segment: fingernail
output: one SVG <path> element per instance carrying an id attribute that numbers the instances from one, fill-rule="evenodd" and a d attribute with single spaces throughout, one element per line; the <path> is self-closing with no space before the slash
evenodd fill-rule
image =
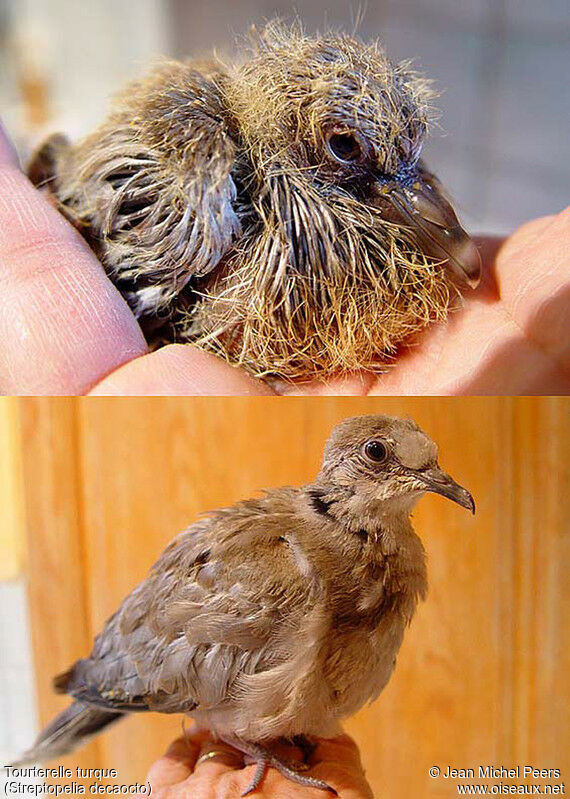
<path id="1" fill-rule="evenodd" d="M 19 158 L 15 147 L 8 135 L 1 119 L 0 121 L 0 164 L 11 165 L 21 169 Z"/>

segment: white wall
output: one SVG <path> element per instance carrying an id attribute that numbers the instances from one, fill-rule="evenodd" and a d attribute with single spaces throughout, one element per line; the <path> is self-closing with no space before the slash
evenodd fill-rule
<path id="1" fill-rule="evenodd" d="M 74 136 L 89 130 L 103 117 L 110 95 L 128 79 L 140 72 L 150 59 L 164 54 L 168 47 L 163 0 L 97 0 L 91 3 L 84 0 L 0 0 L 7 10 L 8 29 L 0 75 L 0 99 L 2 103 L 4 120 L 10 132 L 18 138 L 20 147 L 28 150 L 30 137 L 37 141 L 48 130 L 62 130 Z M 44 79 L 49 119 L 41 125 L 30 124 L 26 107 L 20 98 L 22 81 L 30 78 Z"/>
<path id="2" fill-rule="evenodd" d="M 292 18 L 296 8 L 310 31 L 330 24 L 351 30 L 356 8 L 366 7 L 360 30 L 362 37 L 380 37 L 393 58 L 414 58 L 442 91 L 440 129 L 436 129 L 426 151 L 429 161 L 450 191 L 467 225 L 476 230 L 507 232 L 529 218 L 558 211 L 570 202 L 570 145 L 568 133 L 568 109 L 570 105 L 570 18 L 567 0 L 399 0 L 368 0 L 367 4 L 342 0 L 308 0 L 302 4 L 286 0 L 29 0 L 0 0 L 0 10 L 10 11 L 9 48 L 0 40 L 0 104 L 5 121 L 26 151 L 31 136 L 38 140 L 46 127 L 76 134 L 90 128 L 102 117 L 109 94 L 144 67 L 150 58 L 159 53 L 178 55 L 202 54 L 217 46 L 224 52 L 252 24 L 277 15 Z M 18 98 L 17 68 L 46 75 L 50 123 L 31 130 Z"/>
<path id="3" fill-rule="evenodd" d="M 23 578 L 0 582 L 0 766 L 7 764 L 31 745 L 36 734 L 37 724 L 35 705 L 35 693 L 25 586 Z M 0 771 L 0 782 L 4 775 Z"/>

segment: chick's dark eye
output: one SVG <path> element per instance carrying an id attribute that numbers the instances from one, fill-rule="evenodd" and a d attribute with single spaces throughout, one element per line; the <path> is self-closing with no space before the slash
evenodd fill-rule
<path id="1" fill-rule="evenodd" d="M 364 450 L 367 457 L 372 461 L 379 463 L 384 461 L 388 456 L 388 447 L 381 441 L 377 440 L 373 440 L 366 443 Z"/>
<path id="2" fill-rule="evenodd" d="M 338 161 L 342 163 L 351 163 L 359 161 L 362 155 L 362 147 L 356 136 L 349 133 L 333 133 L 328 136 L 327 141 L 328 148 L 333 157 Z"/>

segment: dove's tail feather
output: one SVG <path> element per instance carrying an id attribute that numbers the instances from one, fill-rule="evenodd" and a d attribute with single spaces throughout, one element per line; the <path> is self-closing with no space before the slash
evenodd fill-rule
<path id="1" fill-rule="evenodd" d="M 39 735 L 32 747 L 10 766 L 16 767 L 27 764 L 46 761 L 69 753 L 110 724 L 122 718 L 125 714 L 120 712 L 100 708 L 76 701 L 57 716 L 53 720 Z"/>

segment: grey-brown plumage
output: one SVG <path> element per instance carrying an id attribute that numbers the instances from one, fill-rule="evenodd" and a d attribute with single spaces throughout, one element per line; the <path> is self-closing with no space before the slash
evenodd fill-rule
<path id="1" fill-rule="evenodd" d="M 298 736 L 332 737 L 339 732 L 339 722 L 379 695 L 391 675 L 405 629 L 427 587 L 424 549 L 408 518 L 417 499 L 426 491 L 435 491 L 474 511 L 472 496 L 438 467 L 436 445 L 411 421 L 381 415 L 349 418 L 335 428 L 326 446 L 321 470 L 313 483 L 301 487 L 272 489 L 263 496 L 214 512 L 191 525 L 167 547 L 143 583 L 133 590 L 97 637 L 91 656 L 78 661 L 55 681 L 56 690 L 72 695 L 76 702 L 50 724 L 21 762 L 45 759 L 70 751 L 84 738 L 131 711 L 186 712 L 220 738 L 257 758 L 261 764 L 250 790 L 258 784 L 268 761 L 298 781 L 327 789 L 325 784 L 300 775 L 267 754 L 273 740 Z"/>
<path id="2" fill-rule="evenodd" d="M 461 227 L 438 182 L 420 159 L 432 93 L 427 82 L 405 64 L 392 65 L 378 44 L 366 46 L 349 36 L 304 37 L 299 29 L 272 24 L 254 41 L 249 59 L 234 67 L 215 62 L 166 63 L 126 89 L 101 127 L 74 146 L 58 135 L 47 141 L 28 169 L 34 183 L 49 187 L 59 208 L 84 234 L 140 320 L 149 341 L 156 346 L 169 340 L 194 342 L 259 375 L 305 378 L 361 368 L 377 370 L 403 340 L 434 320 L 444 320 L 457 287 L 478 282 L 480 266 L 477 251 Z"/>

